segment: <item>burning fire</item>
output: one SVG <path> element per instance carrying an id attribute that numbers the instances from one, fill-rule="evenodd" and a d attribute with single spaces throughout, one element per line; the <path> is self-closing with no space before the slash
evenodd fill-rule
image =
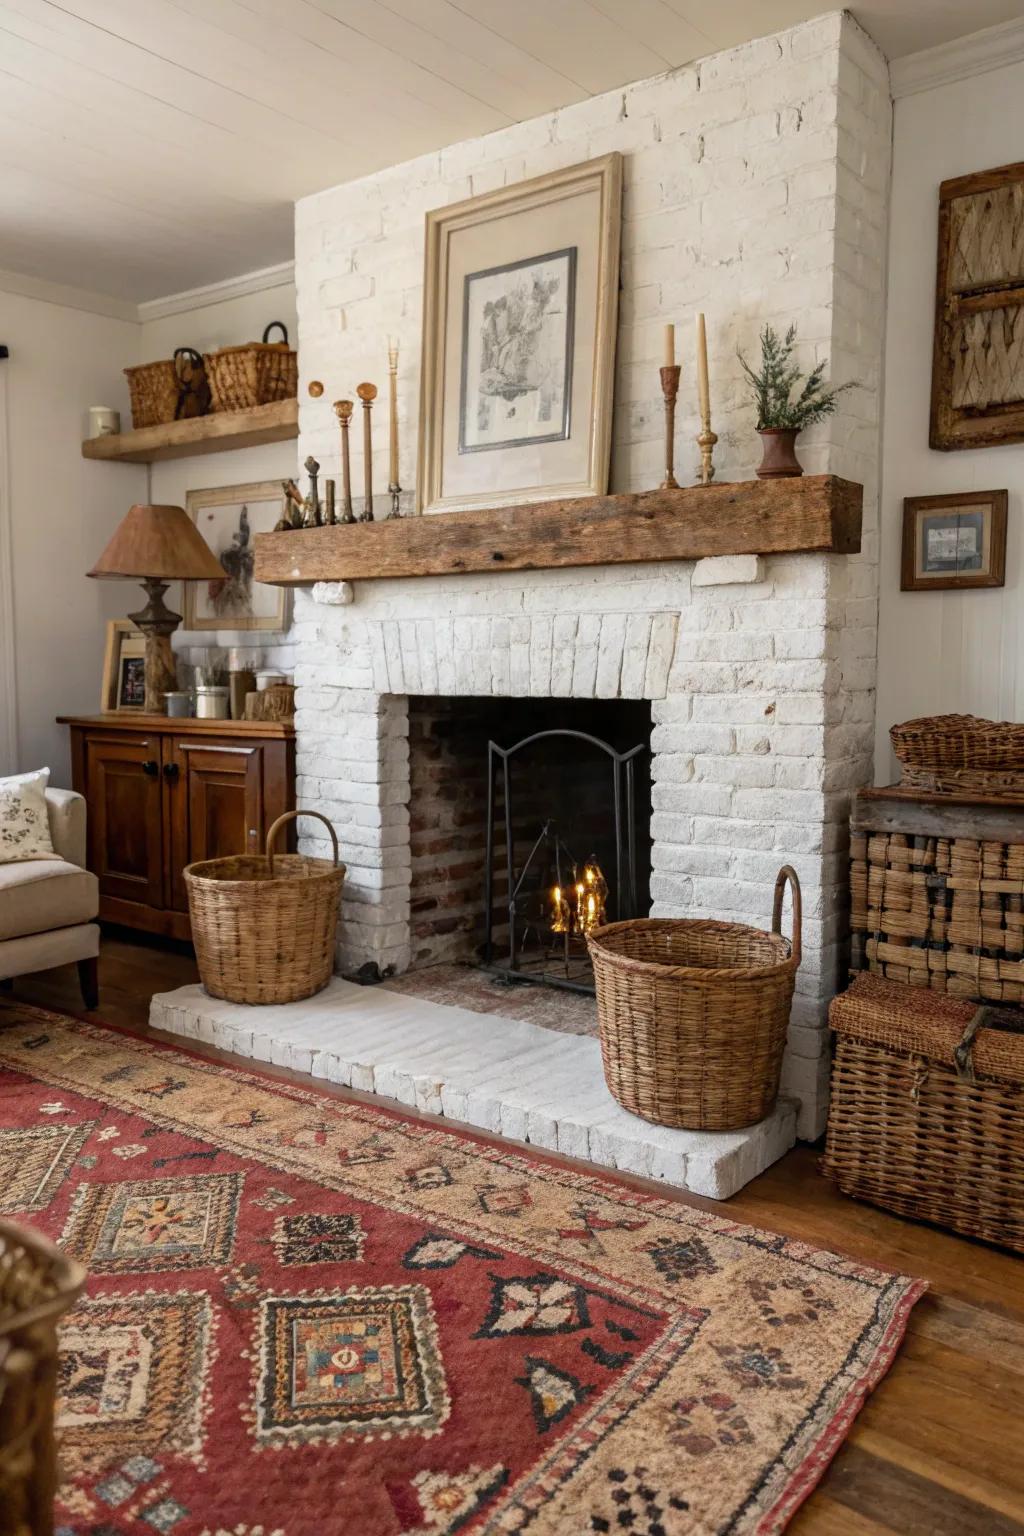
<path id="1" fill-rule="evenodd" d="M 570 887 L 564 888 L 556 884 L 551 891 L 551 920 L 550 929 L 552 933 L 584 936 L 605 923 L 608 886 L 599 864 L 591 858 Z"/>

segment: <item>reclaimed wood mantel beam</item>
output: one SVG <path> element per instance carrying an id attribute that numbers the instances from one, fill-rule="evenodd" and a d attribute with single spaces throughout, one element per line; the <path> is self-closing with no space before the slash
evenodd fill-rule
<path id="1" fill-rule="evenodd" d="M 325 580 L 360 580 L 699 559 L 717 555 L 809 552 L 851 554 L 860 550 L 863 487 L 835 476 L 809 476 L 553 501 L 505 508 L 465 511 L 414 518 L 262 534 L 256 540 L 255 579 L 272 584 L 293 585 Z"/>

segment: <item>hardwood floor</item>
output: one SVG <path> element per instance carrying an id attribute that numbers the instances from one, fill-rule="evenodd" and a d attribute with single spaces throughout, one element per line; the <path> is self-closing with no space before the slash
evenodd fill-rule
<path id="1" fill-rule="evenodd" d="M 928 1279 L 931 1289 L 912 1312 L 906 1341 L 890 1373 L 870 1398 L 820 1486 L 789 1526 L 790 1536 L 1024 1536 L 1024 1259 L 847 1201 L 817 1174 L 815 1150 L 800 1146 L 727 1203 L 735 1217 L 885 1267 Z M 196 979 L 191 952 L 128 936 L 106 938 L 100 965 L 101 1000 L 97 1018 L 146 1033 L 149 995 Z M 83 1011 L 74 967 L 19 981 L 14 996 L 75 1014 Z M 714 1203 L 680 1195 L 687 1203 L 720 1210 Z M 666 1186 L 629 1181 L 671 1196 Z M 226 1054 L 209 1047 L 203 1054 L 228 1061 Z M 317 1085 L 342 1097 L 365 1097 Z"/>

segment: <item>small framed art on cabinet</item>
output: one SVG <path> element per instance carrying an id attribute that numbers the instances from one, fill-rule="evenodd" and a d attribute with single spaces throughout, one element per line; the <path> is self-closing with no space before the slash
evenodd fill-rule
<path id="1" fill-rule="evenodd" d="M 1008 491 L 997 490 L 905 498 L 904 502 L 901 575 L 901 590 L 908 591 L 963 589 L 983 587 L 1002 587 L 1005 583 Z"/>
<path id="2" fill-rule="evenodd" d="M 107 628 L 100 705 L 102 712 L 142 710 L 145 698 L 145 638 L 129 619 L 108 620 Z"/>

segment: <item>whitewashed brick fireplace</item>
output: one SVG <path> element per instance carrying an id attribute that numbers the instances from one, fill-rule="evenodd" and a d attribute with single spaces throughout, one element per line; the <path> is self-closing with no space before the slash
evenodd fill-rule
<path id="1" fill-rule="evenodd" d="M 335 424 L 328 400 L 381 375 L 387 334 L 401 338 L 402 484 L 412 486 L 422 303 L 423 216 L 428 209 L 615 149 L 625 155 L 622 272 L 612 475 L 613 490 L 647 489 L 661 480 L 660 326 L 706 311 L 720 479 L 749 479 L 758 448 L 734 350 L 755 351 L 760 324 L 797 322 L 805 361 L 828 354 L 834 378 L 861 381 L 829 424 L 808 434 L 801 455 L 808 471 L 837 473 L 866 487 L 862 555 L 733 557 L 667 564 L 320 585 L 296 591 L 295 620 L 299 801 L 335 821 L 347 866 L 338 966 L 405 969 L 412 959 L 408 698 L 645 698 L 652 706 L 652 901 L 654 914 L 715 916 L 767 925 L 778 866 L 793 863 L 803 881 L 806 930 L 783 1087 L 801 1100 L 800 1133 L 812 1137 L 822 1128 L 826 1086 L 824 1014 L 842 963 L 848 792 L 870 778 L 874 703 L 878 417 L 890 108 L 885 62 L 849 17 L 837 13 L 687 68 L 330 190 L 297 205 L 301 458 L 314 453 L 326 475 L 338 473 Z M 697 425 L 692 356 L 684 355 L 676 464 L 687 477 Z M 386 485 L 386 435 L 380 422 L 375 480 Z M 325 399 L 306 400 L 306 379 L 325 380 Z"/>

